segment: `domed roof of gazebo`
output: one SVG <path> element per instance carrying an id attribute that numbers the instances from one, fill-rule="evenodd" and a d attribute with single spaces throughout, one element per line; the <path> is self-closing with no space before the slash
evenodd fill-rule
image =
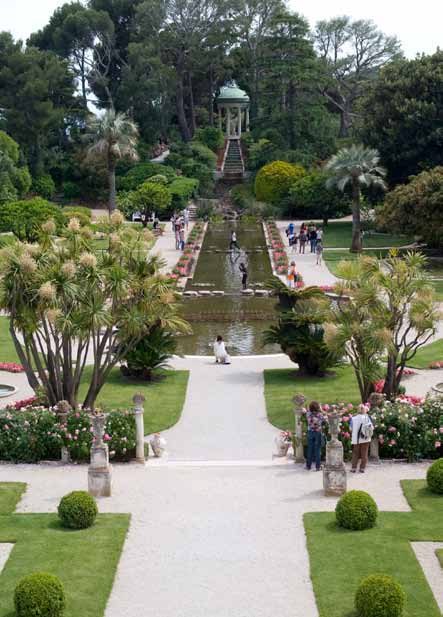
<path id="1" fill-rule="evenodd" d="M 238 87 L 238 85 L 234 81 L 225 85 L 220 88 L 220 92 L 215 101 L 220 104 L 227 103 L 239 103 L 248 104 L 250 100 L 249 97 L 245 91 Z"/>

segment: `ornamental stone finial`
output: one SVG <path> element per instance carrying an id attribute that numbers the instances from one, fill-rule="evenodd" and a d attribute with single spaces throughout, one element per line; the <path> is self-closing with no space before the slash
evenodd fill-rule
<path id="1" fill-rule="evenodd" d="M 133 401 L 134 405 L 138 406 L 142 406 L 146 399 L 144 395 L 140 393 L 136 393 L 133 397 Z"/>

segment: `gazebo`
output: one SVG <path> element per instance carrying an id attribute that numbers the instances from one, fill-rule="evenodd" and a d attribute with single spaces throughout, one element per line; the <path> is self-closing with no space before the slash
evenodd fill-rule
<path id="1" fill-rule="evenodd" d="M 226 138 L 231 139 L 239 139 L 243 131 L 249 131 L 249 113 L 250 99 L 246 92 L 239 88 L 240 87 L 233 81 L 221 87 L 219 95 L 216 97 L 216 101 L 218 112 L 218 123 L 220 130 L 224 131 Z"/>

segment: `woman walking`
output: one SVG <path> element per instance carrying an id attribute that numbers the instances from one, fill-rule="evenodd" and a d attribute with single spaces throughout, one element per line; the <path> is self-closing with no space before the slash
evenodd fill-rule
<path id="1" fill-rule="evenodd" d="M 295 261 L 292 261 L 288 269 L 287 276 L 287 283 L 290 288 L 295 288 L 296 276 L 297 274 L 296 265 Z"/>
<path id="2" fill-rule="evenodd" d="M 302 232 L 302 230 L 300 231 L 299 242 L 299 253 L 305 253 L 305 248 L 307 240 L 307 235 L 306 230 L 304 227 Z"/>
<path id="3" fill-rule="evenodd" d="M 322 432 L 324 421 L 324 417 L 321 411 L 320 404 L 316 401 L 311 401 L 307 414 L 308 432 L 307 436 L 308 440 L 307 462 L 306 467 L 310 471 L 313 462 L 315 459 L 316 471 L 321 470 L 321 458 L 322 436 Z"/>
<path id="4" fill-rule="evenodd" d="M 315 248 L 316 256 L 316 265 L 320 265 L 322 264 L 323 244 L 321 240 L 317 240 L 316 245 L 316 250 Z"/>

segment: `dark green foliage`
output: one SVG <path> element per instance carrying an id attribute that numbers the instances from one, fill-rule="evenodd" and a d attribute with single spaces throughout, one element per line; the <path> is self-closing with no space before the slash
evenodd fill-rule
<path id="1" fill-rule="evenodd" d="M 43 174 L 33 179 L 32 186 L 31 188 L 32 192 L 45 199 L 49 200 L 53 197 L 55 190 L 55 184 L 52 178 L 49 174 Z"/>
<path id="2" fill-rule="evenodd" d="M 362 530 L 372 528 L 376 523 L 378 513 L 378 509 L 376 504 L 372 497 L 366 492 L 357 490 L 353 490 L 343 495 L 339 500 L 335 508 L 337 524 L 341 527 L 352 530 Z"/>
<path id="3" fill-rule="evenodd" d="M 285 201 L 285 205 L 284 214 L 290 218 L 298 218 L 301 220 L 322 218 L 326 222 L 331 218 L 340 218 L 349 214 L 351 210 L 351 205 L 349 197 L 334 188 L 328 189 L 326 186 L 327 175 L 320 170 L 314 170 L 299 178 L 291 185 L 287 199 Z"/>
<path id="4" fill-rule="evenodd" d="M 91 527 L 94 523 L 98 513 L 97 505 L 93 497 L 88 493 L 84 491 L 73 491 L 62 498 L 58 507 L 58 514 L 61 522 L 64 527 L 74 529 L 85 529 Z"/>
<path id="5" fill-rule="evenodd" d="M 199 142 L 191 142 L 189 143 L 172 144 L 171 148 L 171 152 L 167 159 L 167 163 L 189 178 L 196 178 L 199 182 L 199 192 L 204 196 L 209 196 L 212 194 L 214 185 L 213 174 L 216 164 L 216 155 L 206 146 Z"/>
<path id="6" fill-rule="evenodd" d="M 408 184 L 398 186 L 386 195 L 385 202 L 377 211 L 377 220 L 380 227 L 396 232 L 412 234 L 419 236 L 430 246 L 438 248 L 443 247 L 443 165 L 411 177 Z"/>
<path id="7" fill-rule="evenodd" d="M 167 165 L 163 165 L 158 163 L 146 162 L 135 165 L 127 172 L 125 176 L 117 179 L 118 187 L 119 189 L 124 191 L 135 190 L 142 184 L 151 177 L 155 175 L 165 175 L 170 183 L 175 178 L 176 174 L 173 168 Z"/>
<path id="8" fill-rule="evenodd" d="M 121 367 L 122 373 L 126 376 L 133 377 L 149 381 L 153 380 L 153 372 L 157 369 L 166 367 L 170 359 L 176 351 L 177 344 L 176 339 L 170 332 L 166 331 L 160 326 L 153 327 L 148 336 L 144 337 L 130 353 L 125 358 L 126 364 Z"/>
<path id="9" fill-rule="evenodd" d="M 230 195 L 232 200 L 235 206 L 240 210 L 245 210 L 250 206 L 254 199 L 251 186 L 246 184 L 239 184 L 231 188 Z"/>
<path id="10" fill-rule="evenodd" d="M 65 200 L 70 200 L 79 198 L 82 194 L 82 190 L 81 186 L 77 183 L 73 181 L 66 181 L 62 183 L 62 188 L 63 196 Z"/>
<path id="11" fill-rule="evenodd" d="M 26 166 L 20 166 L 19 160 L 20 156 L 20 152 L 18 144 L 8 135 L 3 131 L 0 130 L 0 204 L 20 198 L 24 197 L 31 185 L 31 177 Z"/>
<path id="12" fill-rule="evenodd" d="M 172 195 L 172 203 L 173 209 L 183 209 L 188 203 L 191 198 L 197 193 L 199 186 L 199 181 L 194 178 L 189 178 L 184 176 L 180 176 L 175 178 L 168 187 Z"/>
<path id="13" fill-rule="evenodd" d="M 434 493 L 443 495 L 443 458 L 440 458 L 432 464 L 429 468 L 427 472 L 427 483 L 430 490 Z"/>
<path id="14" fill-rule="evenodd" d="M 52 574 L 41 572 L 37 572 L 24 577 L 16 586 L 14 594 L 14 602 L 16 613 L 16 617 L 62 617 L 66 604 L 65 594 L 63 585 L 60 579 Z"/>
<path id="15" fill-rule="evenodd" d="M 224 141 L 224 135 L 222 131 L 215 127 L 208 126 L 203 128 L 197 129 L 195 136 L 196 140 L 202 143 L 209 148 L 214 152 L 216 152 L 223 147 Z"/>
<path id="16" fill-rule="evenodd" d="M 439 50 L 434 55 L 424 55 L 411 60 L 402 59 L 387 65 L 381 72 L 378 79 L 373 81 L 362 107 L 362 125 L 361 132 L 364 142 L 379 150 L 383 164 L 387 167 L 390 179 L 393 183 L 406 181 L 409 176 L 414 175 L 425 169 L 430 169 L 438 165 L 443 165 L 443 122 L 442 111 L 443 72 L 441 69 L 443 61 L 443 51 Z"/>
<path id="17" fill-rule="evenodd" d="M 406 597 L 402 587 L 393 577 L 381 574 L 374 574 L 363 579 L 358 588 L 355 597 L 355 607 L 357 611 L 357 617 L 401 617 L 403 613 Z"/>
<path id="18" fill-rule="evenodd" d="M 294 363 L 298 364 L 300 373 L 310 375 L 324 374 L 327 368 L 334 366 L 337 362 L 337 356 L 329 351 L 324 341 L 324 331 L 322 325 L 327 318 L 328 302 L 323 292 L 317 287 L 310 287 L 291 290 L 279 278 L 275 277 L 269 282 L 268 287 L 279 300 L 277 307 L 279 314 L 278 324 L 269 328 L 264 333 L 264 344 L 279 344 L 282 350 Z"/>
<path id="19" fill-rule="evenodd" d="M 41 225 L 50 219 L 54 220 L 58 231 L 61 231 L 65 221 L 61 208 L 41 198 L 34 198 L 29 200 L 11 202 L 3 205 L 0 209 L 0 232 L 13 232 L 16 237 L 23 241 L 31 242 L 36 241 L 39 235 Z"/>

